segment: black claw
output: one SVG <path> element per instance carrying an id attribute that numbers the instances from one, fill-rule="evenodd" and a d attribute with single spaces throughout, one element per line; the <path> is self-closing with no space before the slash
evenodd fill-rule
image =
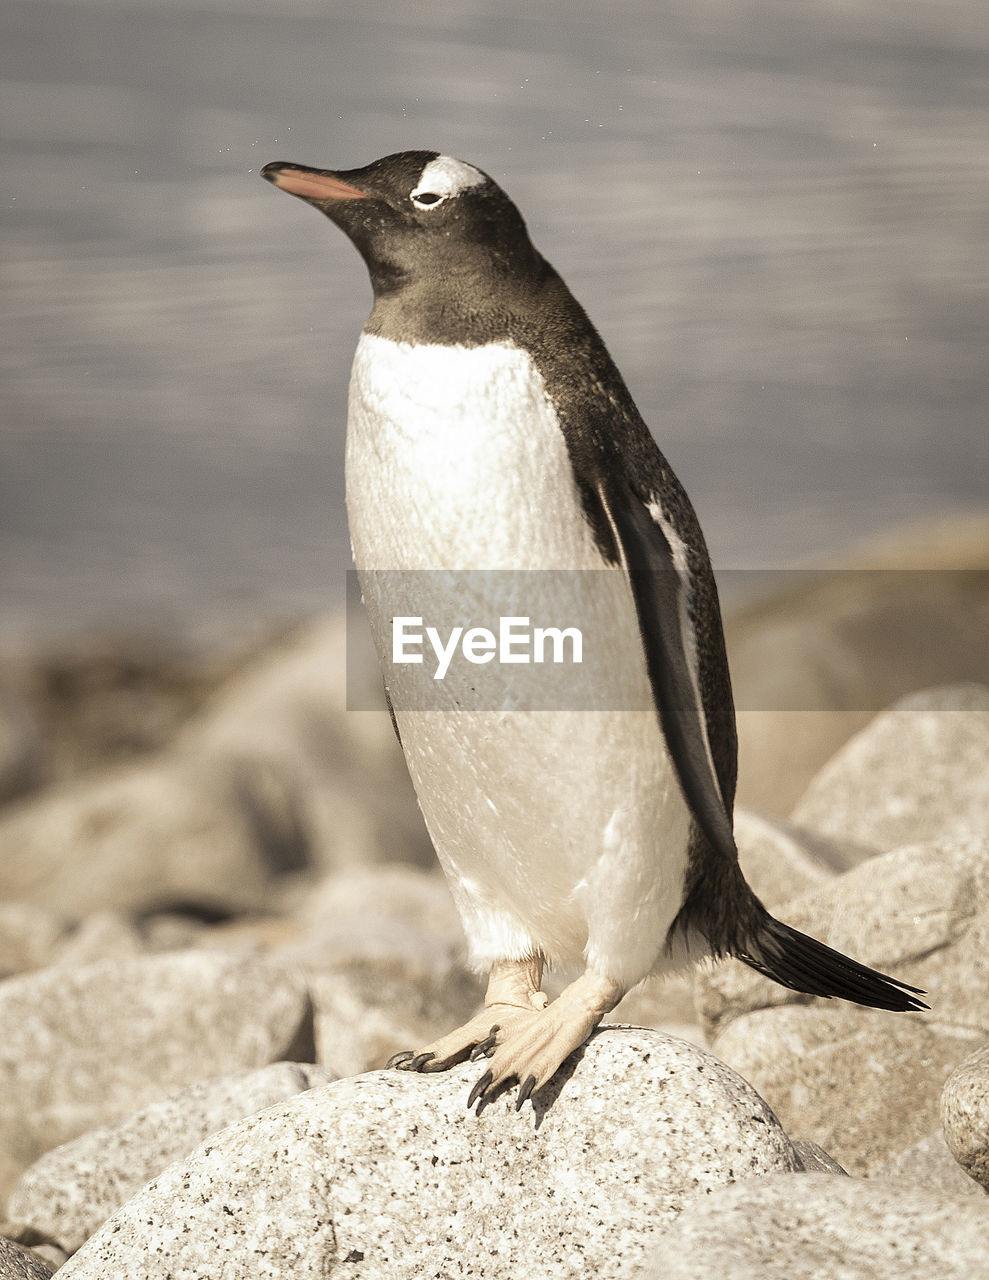
<path id="1" fill-rule="evenodd" d="M 493 1074 L 491 1070 L 488 1070 L 479 1078 L 473 1087 L 468 1098 L 467 1104 L 467 1108 L 471 1109 L 478 1100 L 481 1099 L 491 1084 L 493 1079 Z"/>
<path id="2" fill-rule="evenodd" d="M 389 1058 L 385 1065 L 386 1069 L 391 1068 L 401 1069 L 414 1055 L 414 1051 L 400 1051 Z"/>
<path id="3" fill-rule="evenodd" d="M 499 1028 L 494 1028 L 487 1038 L 477 1044 L 470 1055 L 470 1061 L 473 1062 L 483 1057 L 489 1057 L 493 1054 L 496 1044 L 496 1032 Z"/>
<path id="4" fill-rule="evenodd" d="M 413 1057 L 408 1063 L 405 1069 L 418 1072 L 422 1071 L 425 1065 L 431 1061 L 437 1056 L 432 1052 L 424 1052 Z"/>
<path id="5" fill-rule="evenodd" d="M 515 1111 L 519 1112 L 524 1104 L 530 1097 L 536 1085 L 536 1078 L 530 1074 L 521 1085 L 515 1107 Z"/>

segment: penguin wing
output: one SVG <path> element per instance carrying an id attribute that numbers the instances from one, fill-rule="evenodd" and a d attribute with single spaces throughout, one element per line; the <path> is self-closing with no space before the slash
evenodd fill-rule
<path id="1" fill-rule="evenodd" d="M 691 576 L 686 560 L 686 548 L 672 524 L 665 517 L 658 497 L 645 502 L 626 480 L 598 483 L 597 495 L 617 546 L 619 559 L 630 583 L 644 648 L 648 674 L 659 719 L 682 791 L 693 815 L 711 845 L 728 861 L 737 861 L 729 804 L 726 800 L 711 749 L 710 731 L 700 686 L 696 639 L 690 613 Z"/>

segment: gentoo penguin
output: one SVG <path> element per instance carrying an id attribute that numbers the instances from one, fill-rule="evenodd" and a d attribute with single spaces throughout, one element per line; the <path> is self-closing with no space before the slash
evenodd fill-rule
<path id="1" fill-rule="evenodd" d="M 485 581 L 475 570 L 542 570 L 558 616 L 582 570 L 604 570 L 611 650 L 599 703 L 585 709 L 424 709 L 394 704 L 393 716 L 425 820 L 459 910 L 474 964 L 489 977 L 484 1009 L 464 1026 L 391 1062 L 410 1071 L 439 1071 L 468 1058 L 489 1060 L 468 1098 L 469 1108 L 512 1079 L 519 1080 L 518 1108 L 550 1078 L 632 986 L 704 956 L 734 956 L 787 988 L 890 1010 L 919 1010 L 922 991 L 872 970 L 773 918 L 740 873 L 731 822 L 737 769 L 734 711 L 717 593 L 705 543 L 691 504 L 642 419 L 602 340 L 555 270 L 534 248 L 518 210 L 491 177 L 469 164 L 428 150 L 392 154 L 362 168 L 332 171 L 283 162 L 266 164 L 261 176 L 317 208 L 348 235 L 368 266 L 375 301 L 357 348 L 350 384 L 345 483 L 352 547 L 387 686 L 396 680 L 390 623 L 407 605 L 389 597 L 396 571 L 421 571 L 423 616 L 451 582 Z M 544 963 L 584 967 L 553 1002 L 540 989 Z M 506 695 L 517 667 L 502 672 Z"/>

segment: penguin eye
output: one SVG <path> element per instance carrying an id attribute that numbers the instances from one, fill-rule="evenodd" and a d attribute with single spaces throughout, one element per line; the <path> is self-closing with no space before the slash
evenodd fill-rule
<path id="1" fill-rule="evenodd" d="M 446 197 L 442 194 L 434 192 L 424 191 L 415 191 L 411 193 L 410 198 L 413 204 L 421 208 L 429 208 L 443 201 Z"/>

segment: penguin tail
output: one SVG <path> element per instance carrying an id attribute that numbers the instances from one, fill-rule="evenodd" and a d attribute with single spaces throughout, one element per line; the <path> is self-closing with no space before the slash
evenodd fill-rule
<path id="1" fill-rule="evenodd" d="M 814 996 L 837 997 L 869 1007 L 900 1012 L 924 1010 L 930 1007 L 917 998 L 927 993 L 866 966 L 775 919 L 767 911 L 749 936 L 746 946 L 733 952 L 739 959 L 760 973 L 787 988 Z"/>

